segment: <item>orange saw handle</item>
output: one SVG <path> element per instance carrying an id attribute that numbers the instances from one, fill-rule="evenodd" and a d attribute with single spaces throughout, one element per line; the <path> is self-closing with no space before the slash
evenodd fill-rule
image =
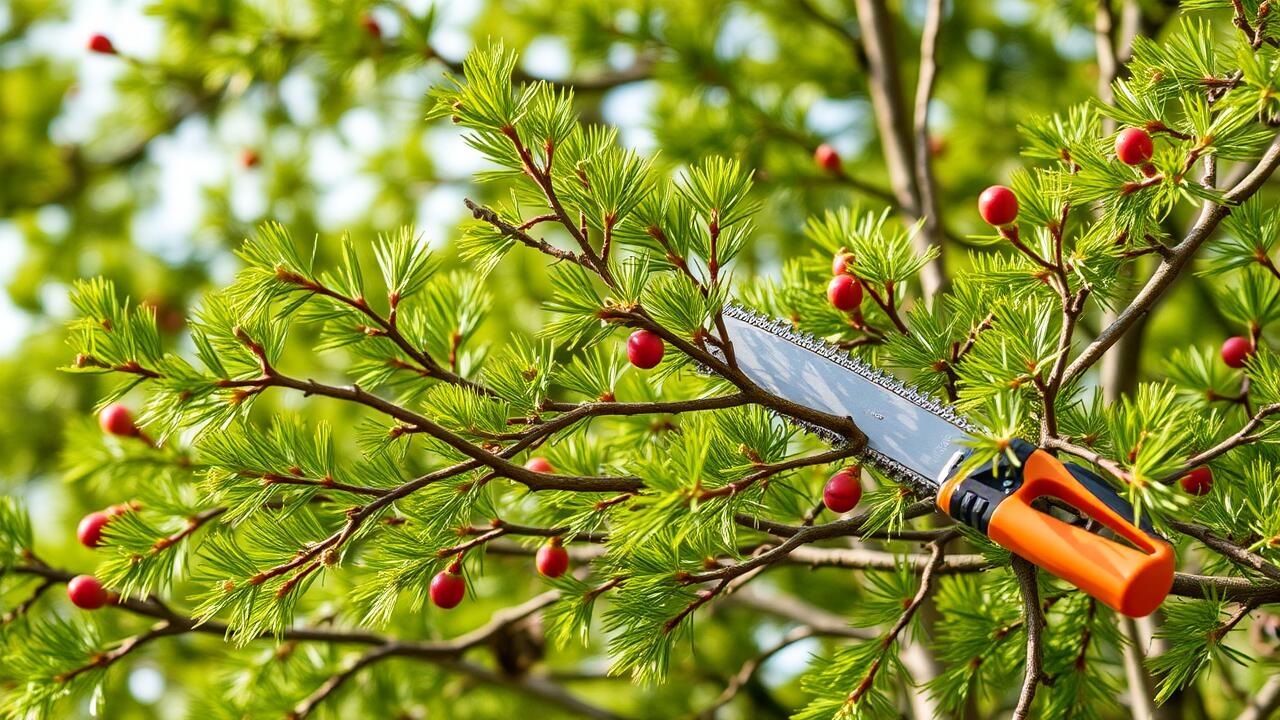
<path id="1" fill-rule="evenodd" d="M 1173 549 L 1156 535 L 1149 525 L 1135 526 L 1133 508 L 1100 479 L 1080 466 L 1064 464 L 1052 455 L 1023 441 L 1016 441 L 1011 448 L 1021 461 L 1020 467 L 988 465 L 967 476 L 952 478 L 939 490 L 938 505 L 956 519 L 978 529 L 1000 545 L 1062 579 L 1066 580 L 1115 610 L 1132 617 L 1147 616 L 1161 604 L 1171 588 L 1174 572 Z M 1084 515 L 1100 523 L 1129 544 L 1106 538 L 1033 508 L 1032 501 L 1047 496 L 1066 502 Z"/>

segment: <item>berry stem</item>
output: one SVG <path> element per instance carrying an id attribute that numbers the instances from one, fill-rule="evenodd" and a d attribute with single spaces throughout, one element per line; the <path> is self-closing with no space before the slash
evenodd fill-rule
<path id="1" fill-rule="evenodd" d="M 883 297 L 874 289 L 870 283 L 863 283 L 864 289 L 882 310 L 900 333 L 904 335 L 910 335 L 909 329 L 901 318 L 897 310 L 894 287 L 891 283 L 887 283 L 885 296 Z"/>
<path id="2" fill-rule="evenodd" d="M 1017 250 L 1036 264 L 1049 271 L 1057 275 L 1059 271 L 1058 267 L 1046 260 L 1020 240 L 1020 235 L 1017 227 L 1010 225 L 999 228 L 999 235 L 1010 242 Z"/>

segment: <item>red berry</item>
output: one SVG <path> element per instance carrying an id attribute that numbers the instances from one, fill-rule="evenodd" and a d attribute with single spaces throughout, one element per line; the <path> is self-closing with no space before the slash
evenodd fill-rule
<path id="1" fill-rule="evenodd" d="M 847 512 L 855 507 L 861 499 L 862 490 L 859 480 L 859 472 L 857 468 L 839 470 L 829 479 L 824 487 L 823 494 L 824 505 L 833 512 L 842 513 Z"/>
<path id="2" fill-rule="evenodd" d="M 559 538 L 553 538 L 550 543 L 540 548 L 536 555 L 536 566 L 540 574 L 549 578 L 558 578 L 568 570 L 570 560 L 567 550 L 561 546 Z"/>
<path id="3" fill-rule="evenodd" d="M 829 283 L 827 290 L 827 296 L 832 305 L 841 311 L 850 311 L 856 308 L 861 304 L 863 297 L 863 292 L 860 281 L 851 276 L 846 274 L 834 277 Z"/>
<path id="4" fill-rule="evenodd" d="M 1221 357 L 1228 366 L 1234 368 L 1243 368 L 1249 356 L 1253 355 L 1254 349 L 1252 342 L 1245 337 L 1235 336 L 1225 341 L 1221 349 Z"/>
<path id="5" fill-rule="evenodd" d="M 100 608 L 107 604 L 109 600 L 109 594 L 95 577 L 86 575 L 81 575 L 73 578 L 68 582 L 67 589 L 68 597 L 73 604 L 81 609 L 92 610 Z"/>
<path id="6" fill-rule="evenodd" d="M 834 255 L 832 265 L 832 276 L 838 276 L 848 274 L 852 274 L 851 265 L 854 259 L 853 254 L 842 250 Z"/>
<path id="7" fill-rule="evenodd" d="M 259 166 L 261 159 L 259 154 L 255 149 L 249 148 L 245 148 L 241 150 L 240 159 L 241 165 L 245 168 L 249 169 Z"/>
<path id="8" fill-rule="evenodd" d="M 627 344 L 627 355 L 631 364 L 641 369 L 650 369 L 658 365 L 664 355 L 664 344 L 661 338 L 656 334 L 646 330 L 637 330 L 630 335 Z"/>
<path id="9" fill-rule="evenodd" d="M 127 407 L 119 403 L 114 403 L 103 408 L 99 415 L 99 422 L 103 431 L 110 434 L 121 436 L 135 436 L 139 432 Z"/>
<path id="10" fill-rule="evenodd" d="M 1002 226 L 1010 224 L 1018 217 L 1018 202 L 1014 192 L 1005 186 L 994 185 L 983 191 L 978 200 L 979 212 L 985 222 L 994 226 Z"/>
<path id="11" fill-rule="evenodd" d="M 536 456 L 531 458 L 525 463 L 524 467 L 529 470 L 540 473 L 554 473 L 554 468 L 546 458 L 540 456 Z"/>
<path id="12" fill-rule="evenodd" d="M 1199 466 L 1183 476 L 1180 480 L 1180 484 L 1184 491 L 1191 495 L 1202 496 L 1208 494 L 1211 489 L 1213 481 L 1213 475 L 1211 469 L 1206 466 Z"/>
<path id="13" fill-rule="evenodd" d="M 77 537 L 80 543 L 89 548 L 97 548 L 101 543 L 101 535 L 103 529 L 111 519 L 111 515 L 104 510 L 87 514 L 80 522 L 77 529 Z"/>
<path id="14" fill-rule="evenodd" d="M 1140 165 L 1146 163 L 1151 159 L 1154 151 L 1152 139 L 1146 131 L 1140 128 L 1128 128 L 1118 134 L 1115 143 L 1115 151 L 1118 158 L 1127 165 Z"/>
<path id="15" fill-rule="evenodd" d="M 88 41 L 87 47 L 90 51 L 103 54 L 116 54 L 117 52 L 109 38 L 102 34 L 92 34 Z"/>
<path id="16" fill-rule="evenodd" d="M 376 20 L 372 15 L 366 14 L 360 18 L 360 24 L 371 37 L 375 39 L 380 39 L 382 34 L 380 26 Z"/>
<path id="17" fill-rule="evenodd" d="M 840 172 L 842 165 L 842 161 L 837 151 L 830 145 L 825 143 L 818 146 L 815 152 L 814 157 L 816 162 L 820 167 L 829 172 L 834 174 Z"/>
<path id="18" fill-rule="evenodd" d="M 433 604 L 443 609 L 450 609 L 456 607 L 464 597 L 466 588 L 465 581 L 461 575 L 461 569 L 456 563 L 435 576 L 430 584 L 430 597 Z"/>

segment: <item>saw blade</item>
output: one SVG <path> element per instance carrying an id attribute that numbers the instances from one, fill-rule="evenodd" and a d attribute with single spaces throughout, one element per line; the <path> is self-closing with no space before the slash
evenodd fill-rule
<path id="1" fill-rule="evenodd" d="M 790 323 L 735 305 L 725 305 L 723 315 L 738 367 L 749 379 L 767 391 L 807 407 L 841 417 L 850 417 L 869 438 L 863 457 L 892 478 L 927 495 L 934 492 L 967 451 L 961 441 L 977 428 L 950 406 L 853 357 L 844 350 L 813 335 L 795 333 Z M 830 431 L 801 422 L 802 426 L 832 442 L 841 440 Z"/>

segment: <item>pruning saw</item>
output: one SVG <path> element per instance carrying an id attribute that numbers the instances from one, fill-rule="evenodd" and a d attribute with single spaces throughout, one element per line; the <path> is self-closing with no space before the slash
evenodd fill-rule
<path id="1" fill-rule="evenodd" d="M 970 450 L 962 441 L 977 428 L 953 409 L 820 339 L 795 333 L 790 324 L 734 305 L 724 306 L 725 327 L 740 371 L 763 389 L 808 408 L 852 419 L 869 438 L 862 458 L 898 482 L 935 501 L 945 514 L 982 533 L 1003 547 L 1076 586 L 1113 609 L 1134 618 L 1151 614 L 1170 592 L 1174 574 L 1174 551 L 1145 520 L 1135 525 L 1133 507 L 1092 471 L 1063 461 L 1022 439 L 1011 442 L 1011 458 L 1001 458 L 967 473 L 958 472 Z M 1062 520 L 1032 505 L 1041 497 L 1058 499 L 1112 532 L 1118 539 L 1108 538 Z M 830 440 L 837 439 L 828 431 L 808 425 L 809 429 Z"/>

